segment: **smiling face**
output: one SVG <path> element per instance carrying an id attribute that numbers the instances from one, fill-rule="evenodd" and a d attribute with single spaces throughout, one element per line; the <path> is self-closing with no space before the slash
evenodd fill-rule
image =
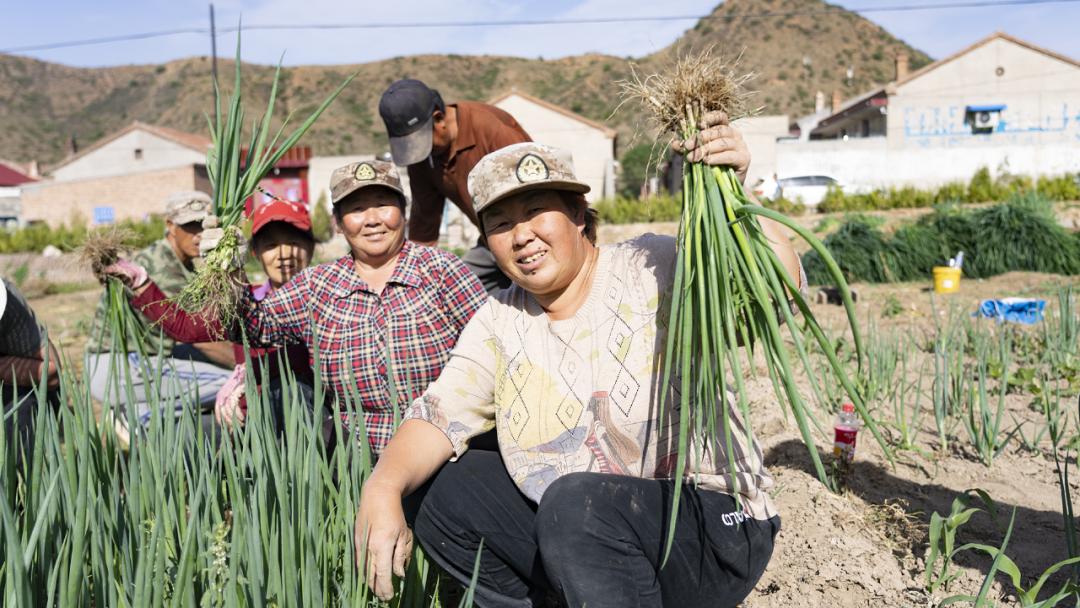
<path id="1" fill-rule="evenodd" d="M 286 283 L 309 265 L 314 248 L 314 241 L 309 234 L 283 221 L 273 221 L 261 228 L 252 241 L 252 251 L 260 262 L 271 284 L 275 289 Z"/>
<path id="2" fill-rule="evenodd" d="M 387 187 L 376 186 L 363 188 L 351 194 L 335 205 L 335 213 L 339 227 L 349 244 L 355 259 L 370 266 L 379 266 L 395 256 L 400 252 L 405 236 L 405 220 L 399 194 Z"/>
<path id="3" fill-rule="evenodd" d="M 585 266 L 593 247 L 583 235 L 585 208 L 567 205 L 556 190 L 537 190 L 513 195 L 484 210 L 481 219 L 487 242 L 499 266 L 512 281 L 543 301 L 557 299 Z"/>

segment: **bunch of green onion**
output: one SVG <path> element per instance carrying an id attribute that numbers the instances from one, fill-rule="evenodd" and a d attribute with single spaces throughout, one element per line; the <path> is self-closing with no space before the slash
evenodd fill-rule
<path id="1" fill-rule="evenodd" d="M 863 347 L 848 286 L 828 251 L 812 234 L 781 214 L 750 201 L 732 169 L 685 162 L 678 252 L 663 369 L 664 385 L 677 381 L 678 403 L 671 404 L 679 414 L 677 471 L 687 471 L 688 450 L 693 446 L 693 462 L 700 462 L 703 448 L 716 453 L 718 445 L 731 445 L 734 427 L 728 404 L 732 397 L 738 401 L 748 440 L 753 438 L 744 372 L 753 371 L 754 351 L 760 348 L 778 401 L 793 414 L 819 479 L 831 487 L 835 487 L 818 455 L 811 427 L 816 422 L 796 384 L 796 356 L 807 373 L 814 393 L 820 393 L 809 357 L 808 340 L 816 341 L 859 414 L 888 455 L 889 450 L 855 386 L 800 291 L 799 278 L 791 276 L 773 250 L 757 218 L 772 219 L 797 233 L 821 256 L 842 294 L 861 366 Z M 705 54 L 682 57 L 672 71 L 622 83 L 627 96 L 640 98 L 655 115 L 660 126 L 686 140 L 697 135 L 700 121 L 708 111 L 722 110 L 735 119 L 746 114 L 746 94 L 742 88 L 749 76 L 735 75 L 733 67 Z M 733 492 L 740 492 L 732 450 L 726 451 Z M 667 545 L 670 550 L 680 492 L 676 485 Z M 810 337 L 805 336 L 794 316 L 791 304 L 799 311 Z M 745 349 L 746 360 L 740 358 L 740 346 Z M 784 328 L 792 344 L 786 344 Z"/>
<path id="2" fill-rule="evenodd" d="M 228 322 L 234 314 L 236 291 L 231 274 L 240 261 L 240 225 L 244 218 L 245 201 L 255 193 L 260 181 L 306 132 L 352 80 L 355 74 L 345 80 L 287 137 L 282 138 L 291 116 L 274 132 L 271 123 L 281 72 L 280 61 L 274 74 L 267 107 L 260 120 L 254 122 L 247 144 L 246 158 L 243 151 L 244 110 L 242 105 L 240 39 L 238 34 L 237 42 L 234 84 L 226 112 L 222 113 L 222 97 L 218 82 L 214 82 L 215 105 L 213 118 L 207 117 L 213 144 L 207 155 L 207 172 L 213 191 L 213 211 L 225 233 L 216 247 L 208 253 L 196 276 L 176 298 L 181 306 L 191 312 L 204 312 Z"/>

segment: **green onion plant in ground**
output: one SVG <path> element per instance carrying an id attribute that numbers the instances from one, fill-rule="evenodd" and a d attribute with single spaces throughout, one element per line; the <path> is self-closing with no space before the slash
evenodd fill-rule
<path id="1" fill-rule="evenodd" d="M 354 559 L 353 528 L 356 507 L 372 463 L 365 444 L 355 441 L 356 429 L 344 430 L 338 415 L 327 418 L 338 447 L 327 455 L 322 417 L 314 417 L 300 399 L 297 384 L 283 369 L 284 427 L 279 434 L 266 407 L 268 392 L 256 389 L 256 378 L 247 377 L 248 418 L 241 431 L 221 437 L 206 429 L 190 395 L 177 415 L 167 382 L 160 384 L 163 396 L 150 403 L 155 413 L 143 428 L 131 423 L 130 446 L 123 450 L 110 431 L 98 422 L 87 386 L 63 371 L 60 389 L 63 405 L 57 413 L 45 405 L 41 390 L 33 447 L 16 469 L 15 445 L 0 434 L 0 576 L 4 606 L 375 606 Z M 418 550 L 391 606 L 438 606 L 435 571 Z M 131 390 L 124 372 L 113 369 L 121 394 Z M 355 413 L 355 402 L 348 398 L 341 406 Z M 160 380 L 163 371 L 152 364 L 152 375 Z"/>

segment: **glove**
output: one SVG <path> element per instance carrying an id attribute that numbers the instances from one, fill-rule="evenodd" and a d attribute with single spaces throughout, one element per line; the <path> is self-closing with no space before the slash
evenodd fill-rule
<path id="1" fill-rule="evenodd" d="M 101 269 L 100 277 L 103 281 L 108 278 L 114 278 L 122 282 L 126 288 L 133 290 L 137 290 L 146 284 L 149 280 L 147 272 L 144 267 L 134 262 L 119 258 L 116 262 Z"/>
<path id="2" fill-rule="evenodd" d="M 245 394 L 246 364 L 240 364 L 235 367 L 233 372 L 218 392 L 215 399 L 215 418 L 219 425 L 225 428 L 231 428 L 243 423 L 245 414 L 239 403 Z"/>
<path id="3" fill-rule="evenodd" d="M 247 241 L 239 227 L 233 227 L 224 229 L 218 227 L 218 218 L 214 215 L 209 215 L 203 221 L 203 230 L 200 236 L 199 247 L 200 257 L 205 259 L 220 243 L 226 236 L 226 230 L 234 231 L 236 240 L 236 249 L 235 254 L 230 262 L 233 268 L 239 268 L 243 266 L 243 261 L 247 251 Z"/>

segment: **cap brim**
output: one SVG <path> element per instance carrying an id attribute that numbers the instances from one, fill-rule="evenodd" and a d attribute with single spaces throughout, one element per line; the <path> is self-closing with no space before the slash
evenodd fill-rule
<path id="1" fill-rule="evenodd" d="M 265 226 L 272 222 L 278 221 L 286 223 L 301 231 L 312 234 L 312 228 L 309 222 L 306 226 L 293 216 L 284 214 L 273 214 L 260 219 L 260 223 L 256 226 L 252 226 L 252 235 L 256 234 Z"/>
<path id="2" fill-rule="evenodd" d="M 196 222 L 201 222 L 210 214 L 204 211 L 202 212 L 183 212 L 176 215 L 171 220 L 174 224 L 181 225 Z"/>
<path id="3" fill-rule="evenodd" d="M 405 136 L 389 138 L 391 153 L 394 163 L 399 166 L 408 166 L 421 162 L 429 157 L 432 149 L 433 133 L 432 129 L 433 119 L 429 118 L 423 125 L 413 132 Z"/>
<path id="4" fill-rule="evenodd" d="M 369 182 L 359 182 L 352 188 L 344 191 L 338 196 L 333 198 L 331 204 L 332 206 L 337 204 L 352 194 L 365 188 L 380 187 L 399 193 L 403 198 L 407 196 L 402 189 L 379 181 L 371 181 Z"/>
<path id="5" fill-rule="evenodd" d="M 482 207 L 476 208 L 475 211 L 478 215 L 485 210 L 513 195 L 525 192 L 537 190 L 547 190 L 566 191 L 581 194 L 587 194 L 591 189 L 587 184 L 580 182 L 565 180 L 552 180 L 550 181 L 540 181 L 521 184 L 498 194 Z"/>

